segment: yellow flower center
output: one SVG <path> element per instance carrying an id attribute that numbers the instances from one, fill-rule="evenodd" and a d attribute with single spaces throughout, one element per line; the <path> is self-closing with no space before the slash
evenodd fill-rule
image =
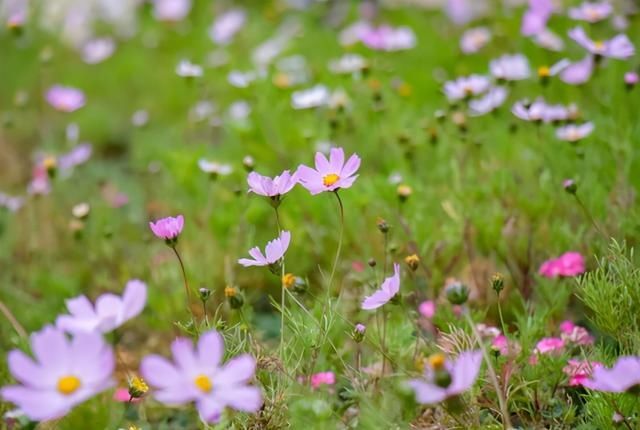
<path id="1" fill-rule="evenodd" d="M 57 388 L 59 392 L 65 395 L 70 395 L 80 388 L 81 382 L 77 377 L 73 376 L 64 376 L 58 380 Z"/>
<path id="2" fill-rule="evenodd" d="M 57 166 L 57 162 L 56 158 L 52 156 L 48 156 L 42 161 L 43 167 L 47 170 L 51 170 L 56 168 Z"/>
<path id="3" fill-rule="evenodd" d="M 538 76 L 542 78 L 545 78 L 550 76 L 550 71 L 549 67 L 545 66 L 542 66 L 538 68 Z"/>
<path id="4" fill-rule="evenodd" d="M 295 276 L 291 273 L 286 273 L 282 278 L 282 283 L 285 288 L 289 288 L 294 285 L 295 281 Z"/>
<path id="5" fill-rule="evenodd" d="M 329 187 L 335 184 L 340 179 L 339 175 L 335 174 L 331 174 L 325 175 L 323 178 L 323 182 L 324 186 Z"/>
<path id="6" fill-rule="evenodd" d="M 194 379 L 194 381 L 195 385 L 202 391 L 206 393 L 208 393 L 212 390 L 213 386 L 213 384 L 211 380 L 208 376 L 201 374 Z"/>
<path id="7" fill-rule="evenodd" d="M 444 365 L 446 360 L 444 355 L 439 353 L 438 353 L 431 355 L 428 359 L 428 361 L 431 367 L 435 370 L 440 370 L 444 368 Z"/>
<path id="8" fill-rule="evenodd" d="M 604 50 L 605 46 L 604 42 L 602 41 L 595 41 L 594 43 L 595 49 L 599 51 Z"/>
<path id="9" fill-rule="evenodd" d="M 145 394 L 149 389 L 149 388 L 145 381 L 141 378 L 137 376 L 134 376 L 130 381 L 129 383 L 131 388 L 132 388 L 138 393 L 140 393 L 140 395 Z"/>

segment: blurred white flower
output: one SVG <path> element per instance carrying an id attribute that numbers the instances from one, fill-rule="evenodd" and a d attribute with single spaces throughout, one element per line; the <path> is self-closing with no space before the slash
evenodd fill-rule
<path id="1" fill-rule="evenodd" d="M 203 74 L 203 68 L 199 65 L 192 63 L 188 60 L 181 60 L 176 68 L 176 74 L 181 77 L 190 78 L 201 77 Z"/>
<path id="2" fill-rule="evenodd" d="M 291 97 L 291 104 L 294 109 L 305 109 L 319 107 L 327 104 L 330 97 L 330 93 L 327 87 L 319 84 L 311 88 L 294 92 Z"/>

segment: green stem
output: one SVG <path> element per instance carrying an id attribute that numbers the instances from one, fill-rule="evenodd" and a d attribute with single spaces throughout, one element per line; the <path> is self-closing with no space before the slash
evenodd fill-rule
<path id="1" fill-rule="evenodd" d="M 173 246 L 171 248 L 174 252 L 177 258 L 180 265 L 184 283 L 184 287 L 186 292 L 186 301 L 187 307 L 192 317 L 192 321 L 197 334 L 198 329 L 197 328 L 195 316 L 191 307 L 191 295 L 185 268 L 184 264 L 179 252 L 178 253 L 177 247 Z"/>
<path id="2" fill-rule="evenodd" d="M 280 345 L 279 347 L 281 355 L 283 354 L 284 342 L 284 325 L 286 300 L 285 299 L 285 287 L 283 281 L 285 274 L 285 267 L 284 256 L 283 258 L 281 268 L 281 277 L 280 281 L 281 297 L 281 308 L 280 310 L 281 314 L 280 337 Z M 282 229 L 279 214 L 278 207 L 274 206 L 278 231 L 278 237 L 280 236 Z"/>
<path id="3" fill-rule="evenodd" d="M 576 193 L 574 196 L 577 202 L 581 208 L 583 212 L 587 218 L 591 223 L 599 234 L 604 238 L 607 240 L 610 240 L 607 236 L 599 226 L 593 217 L 588 209 Z"/>

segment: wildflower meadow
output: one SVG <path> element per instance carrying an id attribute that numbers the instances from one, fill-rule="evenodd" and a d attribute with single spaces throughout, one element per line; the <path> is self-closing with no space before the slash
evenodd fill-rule
<path id="1" fill-rule="evenodd" d="M 0 0 L 0 428 L 12 430 L 435 429 L 640 429 L 640 259 L 634 250 L 640 242 L 640 75 L 640 2 L 625 0 Z"/>

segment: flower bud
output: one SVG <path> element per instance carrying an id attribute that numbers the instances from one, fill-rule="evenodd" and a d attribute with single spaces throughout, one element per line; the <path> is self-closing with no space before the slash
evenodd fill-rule
<path id="1" fill-rule="evenodd" d="M 255 162 L 253 158 L 249 155 L 248 155 L 243 158 L 242 163 L 246 171 L 249 172 L 253 171 L 255 167 Z"/>
<path id="2" fill-rule="evenodd" d="M 365 336 L 366 332 L 366 326 L 360 323 L 354 327 L 352 334 L 352 339 L 353 337 L 354 341 L 359 343 L 362 342 Z"/>
<path id="3" fill-rule="evenodd" d="M 213 292 L 209 289 L 203 287 L 198 290 L 199 297 L 202 302 L 206 302 L 210 297 L 212 293 Z"/>
<path id="4" fill-rule="evenodd" d="M 89 204 L 85 202 L 73 206 L 72 210 L 72 214 L 74 218 L 81 220 L 85 219 L 89 216 L 90 210 L 91 209 Z"/>
<path id="5" fill-rule="evenodd" d="M 235 287 L 231 286 L 227 286 L 224 291 L 226 297 L 228 301 L 231 308 L 234 309 L 240 309 L 244 303 L 244 299 L 242 295 Z"/>
<path id="6" fill-rule="evenodd" d="M 463 284 L 459 282 L 455 282 L 448 285 L 445 289 L 446 296 L 449 302 L 454 305 L 460 305 L 464 304 L 467 300 L 469 295 L 469 291 L 467 287 Z"/>
<path id="7" fill-rule="evenodd" d="M 368 261 L 368 265 L 373 268 L 374 267 L 378 264 L 377 263 L 375 259 L 374 258 L 370 258 Z"/>
<path id="8" fill-rule="evenodd" d="M 42 164 L 48 175 L 51 178 L 55 177 L 55 176 L 57 169 L 57 162 L 56 158 L 52 156 L 47 156 L 49 157 L 44 158 L 42 162 Z"/>
<path id="9" fill-rule="evenodd" d="M 377 226 L 380 232 L 381 232 L 384 234 L 385 234 L 390 230 L 390 226 L 387 222 L 387 221 L 381 218 L 378 218 L 377 222 Z"/>
<path id="10" fill-rule="evenodd" d="M 572 179 L 567 179 L 563 181 L 563 187 L 566 192 L 570 194 L 575 195 L 577 191 L 577 186 L 576 182 Z"/>
<path id="11" fill-rule="evenodd" d="M 397 194 L 400 201 L 400 202 L 404 202 L 409 198 L 412 193 L 412 188 L 409 186 L 405 184 L 400 184 L 397 188 Z"/>
<path id="12" fill-rule="evenodd" d="M 416 271 L 419 266 L 420 261 L 419 257 L 415 254 L 414 254 L 407 256 L 404 261 L 407 265 L 412 271 Z"/>
<path id="13" fill-rule="evenodd" d="M 499 295 L 500 293 L 504 288 L 504 280 L 503 276 L 499 273 L 497 273 L 492 276 L 491 281 L 491 285 L 493 290 Z"/>

